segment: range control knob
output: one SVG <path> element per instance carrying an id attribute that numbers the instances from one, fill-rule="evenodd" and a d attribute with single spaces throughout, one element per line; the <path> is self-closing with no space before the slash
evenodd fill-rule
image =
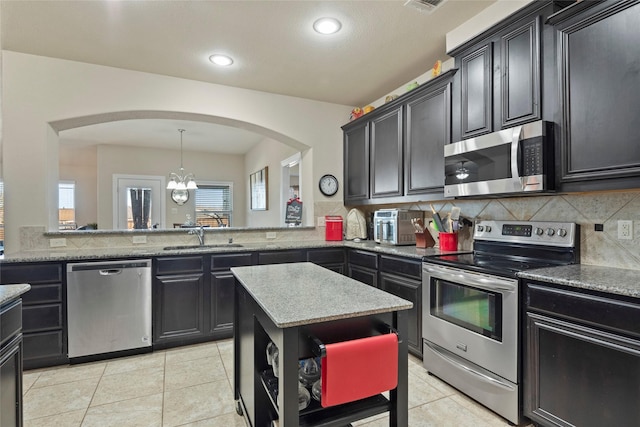
<path id="1" fill-rule="evenodd" d="M 546 232 L 548 236 L 553 236 L 555 234 L 555 230 L 551 228 L 547 229 L 547 232 Z"/>
<path id="2" fill-rule="evenodd" d="M 491 226 L 488 225 L 486 226 L 485 227 L 486 232 L 491 232 L 492 228 L 491 230 Z"/>
<path id="3" fill-rule="evenodd" d="M 564 229 L 561 228 L 557 230 L 557 235 L 561 237 L 565 237 L 567 235 L 567 231 Z"/>
<path id="4" fill-rule="evenodd" d="M 484 230 L 484 226 L 480 225 L 477 226 L 477 231 L 479 232 L 483 232 Z"/>
<path id="5" fill-rule="evenodd" d="M 539 236 L 543 235 L 544 231 L 543 229 L 538 227 L 537 229 L 536 227 L 535 234 Z"/>

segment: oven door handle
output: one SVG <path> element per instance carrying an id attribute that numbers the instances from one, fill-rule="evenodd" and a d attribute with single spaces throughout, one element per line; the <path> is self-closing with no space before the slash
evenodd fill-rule
<path id="1" fill-rule="evenodd" d="M 455 273 L 449 269 L 441 267 L 426 266 L 425 268 L 428 273 L 434 274 L 441 278 L 451 281 L 451 282 L 464 284 L 481 288 L 486 290 L 502 292 L 515 292 L 517 289 L 517 283 L 497 277 L 486 278 L 477 276 L 470 273 Z"/>
<path id="2" fill-rule="evenodd" d="M 499 379 L 485 374 L 477 371 L 470 367 L 461 363 L 458 361 L 448 356 L 441 351 L 430 343 L 425 340 L 425 344 L 437 355 L 450 364 L 471 374 L 477 377 L 481 380 L 492 385 L 502 388 L 509 391 L 513 391 L 516 389 L 511 385 L 499 380 Z"/>

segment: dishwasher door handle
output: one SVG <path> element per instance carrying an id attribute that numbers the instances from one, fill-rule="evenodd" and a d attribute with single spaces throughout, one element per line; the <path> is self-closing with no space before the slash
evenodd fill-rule
<path id="1" fill-rule="evenodd" d="M 101 276 L 111 276 L 121 274 L 123 270 L 121 269 L 103 269 L 98 271 Z"/>

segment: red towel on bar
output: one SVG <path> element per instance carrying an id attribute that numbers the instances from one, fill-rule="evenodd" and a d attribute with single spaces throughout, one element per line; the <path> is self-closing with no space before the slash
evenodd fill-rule
<path id="1" fill-rule="evenodd" d="M 369 397 L 397 387 L 398 363 L 398 339 L 396 333 L 389 333 L 365 338 L 331 344 L 326 344 L 326 357 L 322 359 L 321 370 L 321 379 L 322 383 L 321 402 L 323 408 Z"/>

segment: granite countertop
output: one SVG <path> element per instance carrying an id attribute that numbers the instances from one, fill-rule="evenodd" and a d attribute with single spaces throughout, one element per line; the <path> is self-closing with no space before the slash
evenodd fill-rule
<path id="1" fill-rule="evenodd" d="M 427 256 L 437 255 L 441 253 L 438 248 L 417 248 L 413 245 L 409 246 L 394 246 L 378 244 L 372 241 L 364 241 L 360 242 L 346 241 L 304 240 L 300 241 L 287 241 L 240 243 L 241 246 L 227 246 L 223 244 L 216 247 L 207 247 L 201 248 L 196 246 L 188 249 L 175 249 L 167 250 L 163 248 L 174 245 L 104 248 L 97 248 L 77 250 L 57 249 L 38 251 L 28 251 L 5 255 L 1 262 L 29 262 L 52 261 L 66 261 L 113 258 L 151 257 L 184 254 L 225 253 L 270 250 L 346 247 L 418 259 Z"/>
<path id="2" fill-rule="evenodd" d="M 583 289 L 603 292 L 636 298 L 640 298 L 640 270 L 623 269 L 617 268 L 579 264 L 562 266 L 531 270 L 519 273 L 517 277 Z"/>
<path id="3" fill-rule="evenodd" d="M 0 285 L 0 306 L 15 299 L 31 289 L 31 285 L 27 284 L 12 284 L 8 285 Z"/>
<path id="4" fill-rule="evenodd" d="M 409 309 L 413 306 L 411 302 L 311 263 L 292 263 L 241 267 L 235 267 L 230 270 L 271 319 L 277 327 L 283 328 L 368 315 Z"/>

